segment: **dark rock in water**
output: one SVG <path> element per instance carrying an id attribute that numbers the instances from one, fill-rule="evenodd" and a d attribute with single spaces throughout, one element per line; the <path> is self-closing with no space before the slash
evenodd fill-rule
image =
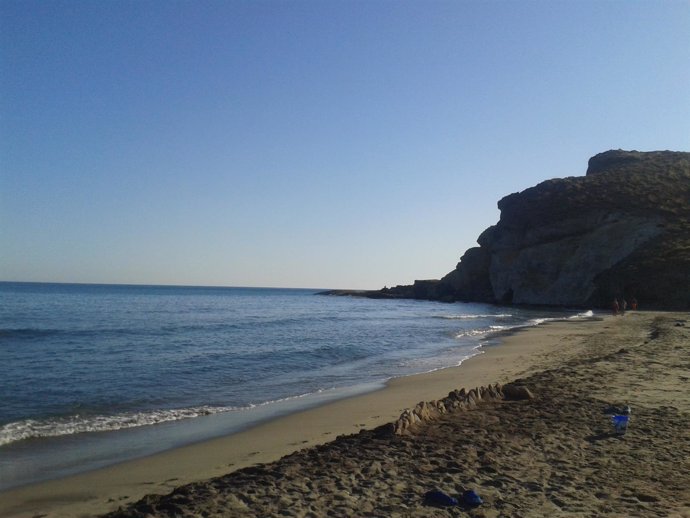
<path id="1" fill-rule="evenodd" d="M 371 293 L 379 293 L 365 290 L 354 290 L 336 289 L 333 290 L 329 290 L 323 291 L 316 293 L 316 295 L 343 296 L 347 296 L 364 297 Z"/>
<path id="2" fill-rule="evenodd" d="M 416 281 L 413 286 L 403 286 L 382 290 L 373 296 L 415 298 L 437 300 L 565 306 L 610 307 L 614 298 L 637 299 L 641 308 L 690 309 L 690 153 L 665 151 L 643 152 L 617 150 L 599 154 L 590 159 L 586 176 L 547 180 L 524 191 L 506 196 L 498 204 L 501 214 L 499 222 L 482 233 L 478 239 L 479 246 L 466 251 L 456 268 L 440 280 Z"/>

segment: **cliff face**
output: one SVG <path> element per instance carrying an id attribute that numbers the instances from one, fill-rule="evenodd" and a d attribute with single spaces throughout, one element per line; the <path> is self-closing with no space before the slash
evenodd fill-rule
<path id="1" fill-rule="evenodd" d="M 402 295 L 406 290 L 417 298 L 527 304 L 608 307 L 614 297 L 638 298 L 643 307 L 690 309 L 690 153 L 608 151 L 591 158 L 586 176 L 548 180 L 524 191 L 507 196 L 497 203 L 501 213 L 499 222 L 482 233 L 477 240 L 480 246 L 466 251 L 455 269 L 439 281 L 418 281 L 413 288 L 398 287 L 388 291 L 391 296 Z"/>

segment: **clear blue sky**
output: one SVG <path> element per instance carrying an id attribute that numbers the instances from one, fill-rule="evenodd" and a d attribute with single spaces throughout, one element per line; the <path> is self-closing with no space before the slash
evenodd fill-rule
<path id="1" fill-rule="evenodd" d="M 690 1 L 673 1 L 320 1 L 0 1 L 0 280 L 307 287 L 377 288 L 445 275 L 485 228 L 498 220 L 497 200 L 549 178 L 584 174 L 589 156 L 608 149 L 690 150 Z"/>

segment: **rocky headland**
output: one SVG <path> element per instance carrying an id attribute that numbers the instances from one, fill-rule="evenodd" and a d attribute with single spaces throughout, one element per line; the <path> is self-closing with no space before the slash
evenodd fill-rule
<path id="1" fill-rule="evenodd" d="M 615 150 L 605 152 L 590 158 L 585 176 L 548 180 L 521 192 L 508 195 L 497 203 L 501 212 L 499 222 L 485 230 L 478 238 L 478 246 L 466 251 L 455 269 L 439 280 L 416 281 L 412 286 L 399 286 L 365 293 L 372 298 L 408 298 L 532 305 L 609 307 L 614 298 L 638 299 L 644 308 L 690 310 L 690 153 L 665 151 L 645 152 Z"/>

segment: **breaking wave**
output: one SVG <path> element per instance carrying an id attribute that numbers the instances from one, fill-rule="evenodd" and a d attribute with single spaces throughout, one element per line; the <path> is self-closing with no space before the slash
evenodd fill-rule
<path id="1" fill-rule="evenodd" d="M 142 412 L 132 412 L 110 415 L 74 415 L 42 419 L 29 419 L 13 422 L 0 426 L 0 446 L 27 439 L 65 436 L 83 433 L 106 432 L 159 424 L 234 411 L 240 411 L 282 402 L 304 398 L 311 395 L 326 392 L 328 389 L 320 389 L 315 392 L 244 406 L 213 406 L 209 405 L 177 409 L 157 410 Z"/>
<path id="2" fill-rule="evenodd" d="M 435 318 L 451 320 L 469 320 L 473 319 L 496 318 L 511 318 L 514 316 L 511 314 L 462 314 L 458 315 L 440 315 Z"/>
<path id="3" fill-rule="evenodd" d="M 592 310 L 588 311 L 565 317 L 566 316 L 537 318 L 531 319 L 526 322 L 510 325 L 492 325 L 483 327 L 464 330 L 455 335 L 456 338 L 482 338 L 493 334 L 505 332 L 518 329 L 540 325 L 544 323 L 551 322 L 569 320 L 577 320 L 593 318 L 594 314 Z M 506 317 L 512 317 L 512 315 L 504 314 L 506 315 L 490 315 L 494 318 Z"/>
<path id="4" fill-rule="evenodd" d="M 231 407 L 200 406 L 189 408 L 166 410 L 159 410 L 148 412 L 135 412 L 112 415 L 102 415 L 88 416 L 76 415 L 44 419 L 30 419 L 9 423 L 0 427 L 0 445 L 5 445 L 14 442 L 32 438 L 54 437 L 89 432 L 104 432 L 157 424 L 225 412 L 239 409 Z"/>

